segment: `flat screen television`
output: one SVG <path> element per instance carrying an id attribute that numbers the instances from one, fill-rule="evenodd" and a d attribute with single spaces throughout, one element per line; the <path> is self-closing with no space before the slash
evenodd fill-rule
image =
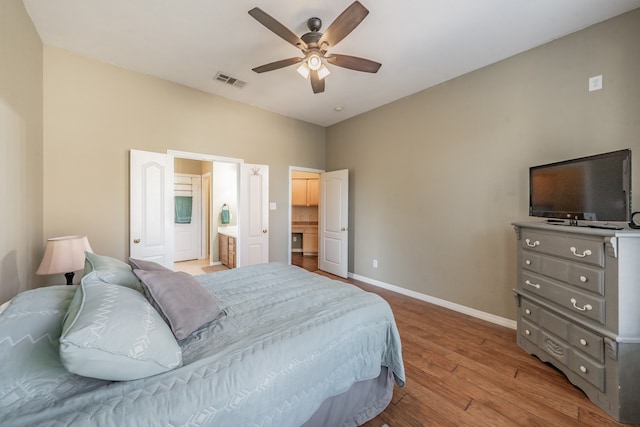
<path id="1" fill-rule="evenodd" d="M 548 164 L 531 167 L 529 179 L 530 195 L 529 216 L 564 219 L 573 222 L 578 220 L 599 221 L 629 221 L 631 213 L 631 149 L 627 149 Z"/>

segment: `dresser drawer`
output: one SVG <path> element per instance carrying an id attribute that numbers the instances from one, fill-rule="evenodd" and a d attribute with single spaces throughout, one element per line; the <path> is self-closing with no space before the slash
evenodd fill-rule
<path id="1" fill-rule="evenodd" d="M 599 268 L 567 261 L 563 259 L 543 256 L 538 261 L 538 270 L 541 274 L 600 295 L 604 295 L 604 270 Z"/>
<path id="2" fill-rule="evenodd" d="M 563 307 L 567 308 L 569 312 L 580 315 L 598 322 L 605 325 L 605 302 L 604 298 L 584 293 L 542 276 L 523 271 L 521 275 L 521 282 L 517 286 L 525 292 L 537 295 Z"/>
<path id="3" fill-rule="evenodd" d="M 522 251 L 521 263 L 521 267 L 524 269 L 536 272 L 540 272 L 540 260 L 541 256 L 537 254 L 527 251 Z"/>
<path id="4" fill-rule="evenodd" d="M 519 334 L 536 345 L 538 345 L 538 328 L 531 323 L 523 319 L 522 318 L 518 325 Z"/>
<path id="5" fill-rule="evenodd" d="M 538 318 L 540 309 L 535 305 L 531 303 L 527 300 L 523 299 L 521 303 L 521 317 L 530 321 L 534 323 L 538 323 Z"/>
<path id="6" fill-rule="evenodd" d="M 587 354 L 596 360 L 602 363 L 604 362 L 604 341 L 602 337 L 585 329 L 573 324 L 570 329 L 570 334 L 569 343 L 575 348 Z"/>
<path id="7" fill-rule="evenodd" d="M 601 391 L 605 392 L 605 367 L 577 351 L 573 351 L 570 369 L 596 387 Z"/>
<path id="8" fill-rule="evenodd" d="M 567 259 L 604 267 L 604 245 L 602 240 L 585 238 L 574 236 L 554 235 L 528 230 L 523 230 L 520 242 L 522 249 L 562 257 Z"/>

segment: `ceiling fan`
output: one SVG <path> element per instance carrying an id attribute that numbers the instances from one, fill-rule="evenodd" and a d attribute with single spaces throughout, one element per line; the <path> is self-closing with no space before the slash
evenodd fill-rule
<path id="1" fill-rule="evenodd" d="M 306 22 L 310 31 L 299 37 L 272 17 L 257 7 L 251 9 L 248 13 L 267 28 L 283 39 L 301 50 L 304 56 L 285 59 L 260 66 L 252 69 L 257 73 L 261 73 L 275 70 L 295 64 L 301 63 L 297 70 L 304 78 L 311 78 L 311 85 L 314 93 L 320 93 L 324 91 L 325 85 L 324 78 L 330 73 L 324 62 L 341 67 L 363 72 L 376 73 L 382 67 L 380 63 L 366 59 L 352 56 L 328 53 L 329 49 L 335 46 L 357 27 L 368 14 L 369 12 L 358 0 L 348 7 L 332 22 L 324 33 L 319 32 L 322 22 L 320 18 L 312 17 Z"/>

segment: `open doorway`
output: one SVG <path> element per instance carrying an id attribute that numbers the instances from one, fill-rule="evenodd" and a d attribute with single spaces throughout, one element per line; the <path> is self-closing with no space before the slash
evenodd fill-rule
<path id="1" fill-rule="evenodd" d="M 174 269 L 174 222 L 175 218 L 174 187 L 174 158 L 181 158 L 213 162 L 213 171 L 211 180 L 210 203 L 211 210 L 208 216 L 209 231 L 208 235 L 209 263 L 215 264 L 220 262 L 217 244 L 220 235 L 232 233 L 235 226 L 233 262 L 238 266 L 269 262 L 269 165 L 247 164 L 244 160 L 168 150 L 166 154 L 130 149 L 130 257 L 156 262 L 170 269 Z M 222 164 L 230 164 L 234 172 L 225 186 L 225 180 L 216 175 Z M 219 189 L 231 191 L 227 200 Z M 226 223 L 222 221 L 222 211 L 228 212 Z M 231 242 L 227 248 L 231 251 Z"/>
<path id="2" fill-rule="evenodd" d="M 290 247 L 289 255 L 291 264 L 313 271 L 318 270 L 318 225 L 319 213 L 318 209 L 319 195 L 319 183 L 321 170 L 291 167 L 290 172 L 290 233 L 289 237 Z"/>
<path id="3" fill-rule="evenodd" d="M 231 247 L 235 247 L 237 236 L 239 163 L 211 160 L 176 157 L 174 159 L 174 179 L 176 215 L 174 227 L 174 270 L 187 272 L 194 275 L 235 268 L 234 250 L 229 254 L 229 240 L 234 240 Z M 191 210 L 183 209 L 183 218 L 178 218 L 179 210 L 178 200 L 182 203 L 186 199 Z M 225 243 L 223 251 L 221 243 Z"/>

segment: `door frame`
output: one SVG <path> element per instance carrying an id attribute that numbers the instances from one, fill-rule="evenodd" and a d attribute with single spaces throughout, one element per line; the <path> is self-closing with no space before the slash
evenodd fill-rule
<path id="1" fill-rule="evenodd" d="M 212 185 L 212 173 L 208 172 L 201 176 L 201 198 L 202 202 L 201 207 L 201 228 L 208 232 L 201 232 L 200 247 L 200 253 L 199 260 L 208 259 L 210 264 L 212 263 L 211 243 L 212 227 L 212 216 L 211 207 L 213 202 L 212 194 L 213 190 Z M 204 186 L 206 182 L 208 185 Z"/>
<path id="2" fill-rule="evenodd" d="M 291 240 L 292 228 L 292 187 L 293 171 L 316 173 L 321 174 L 327 171 L 323 169 L 318 169 L 305 167 L 293 166 L 289 166 L 288 185 L 288 238 L 287 236 L 288 244 L 288 249 L 287 253 L 288 263 L 290 266 L 292 262 L 291 256 L 292 250 Z"/>

